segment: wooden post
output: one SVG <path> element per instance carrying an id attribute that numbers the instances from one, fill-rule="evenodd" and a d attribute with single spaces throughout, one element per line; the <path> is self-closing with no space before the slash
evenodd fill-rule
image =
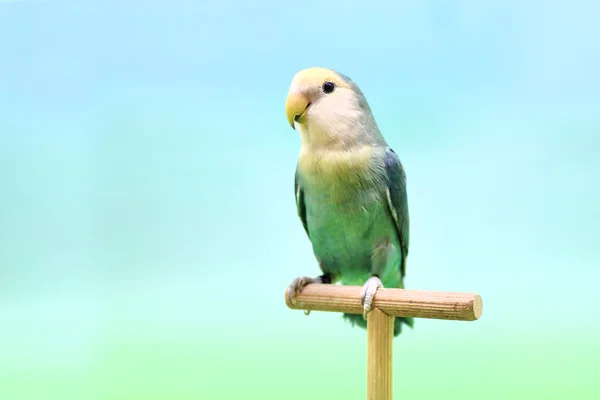
<path id="1" fill-rule="evenodd" d="M 392 400 L 392 394 L 393 334 L 395 316 L 388 316 L 388 315 L 376 308 L 371 310 L 368 315 L 367 326 L 367 400 Z"/>
<path id="2" fill-rule="evenodd" d="M 393 329 L 395 317 L 405 317 L 471 321 L 479 319 L 482 313 L 482 299 L 478 294 L 472 293 L 444 292 L 383 288 L 377 290 L 372 303 L 372 311 L 368 314 L 367 327 L 367 400 L 392 400 L 392 383 Z M 324 284 L 309 284 L 291 299 L 285 296 L 287 307 L 298 310 L 339 312 L 362 315 L 363 311 L 360 301 L 362 287 Z"/>

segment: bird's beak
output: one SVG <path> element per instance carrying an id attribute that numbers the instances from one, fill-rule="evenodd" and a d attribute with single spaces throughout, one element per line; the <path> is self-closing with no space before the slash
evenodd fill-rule
<path id="1" fill-rule="evenodd" d="M 306 95 L 299 91 L 292 89 L 288 94 L 286 101 L 286 114 L 288 122 L 293 129 L 295 129 L 295 123 L 302 115 L 310 103 Z"/>

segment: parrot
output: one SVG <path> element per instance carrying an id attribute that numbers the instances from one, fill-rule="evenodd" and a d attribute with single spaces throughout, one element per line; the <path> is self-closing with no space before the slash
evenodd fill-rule
<path id="1" fill-rule="evenodd" d="M 405 171 L 396 152 L 388 145 L 379 129 L 365 96 L 357 84 L 346 75 L 329 68 L 313 67 L 296 72 L 288 91 L 285 106 L 287 120 L 292 129 L 299 133 L 301 144 L 295 171 L 294 190 L 297 213 L 310 242 L 315 257 L 322 274 L 316 277 L 302 276 L 295 278 L 285 291 L 289 301 L 307 285 L 311 283 L 353 285 L 362 286 L 360 299 L 363 315 L 343 314 L 343 318 L 353 326 L 366 327 L 374 296 L 379 288 L 404 288 L 404 282 L 409 245 L 409 218 Z M 403 324 L 413 328 L 414 318 L 400 317 L 394 321 L 394 338 L 401 333 Z"/>

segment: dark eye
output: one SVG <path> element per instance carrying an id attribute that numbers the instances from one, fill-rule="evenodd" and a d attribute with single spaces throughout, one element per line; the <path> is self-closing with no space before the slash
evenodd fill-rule
<path id="1" fill-rule="evenodd" d="M 323 84 L 322 89 L 325 94 L 329 94 L 333 92 L 335 89 L 335 84 L 332 82 L 328 81 Z"/>

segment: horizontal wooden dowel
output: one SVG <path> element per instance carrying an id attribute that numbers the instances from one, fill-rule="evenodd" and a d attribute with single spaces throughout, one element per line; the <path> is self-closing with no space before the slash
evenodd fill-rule
<path id="1" fill-rule="evenodd" d="M 444 292 L 383 288 L 377 290 L 371 308 L 377 308 L 388 315 L 398 317 L 407 317 L 452 320 L 472 321 L 480 318 L 482 311 L 482 300 L 480 296 L 474 293 Z M 360 294 L 363 287 L 312 283 L 304 287 L 301 292 L 288 301 L 287 292 L 285 297 L 287 306 L 292 309 L 316 311 L 341 312 L 352 314 L 363 314 L 363 309 L 360 303 Z"/>

